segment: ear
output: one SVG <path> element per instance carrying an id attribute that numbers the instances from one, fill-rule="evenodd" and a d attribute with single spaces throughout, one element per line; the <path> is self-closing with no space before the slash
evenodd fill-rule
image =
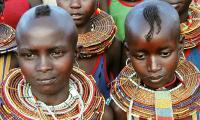
<path id="1" fill-rule="evenodd" d="M 183 52 L 184 48 L 184 40 L 185 40 L 184 36 L 181 35 L 179 40 L 178 43 L 178 50 L 179 52 L 178 53 L 179 59 L 185 59 L 185 56 Z"/>
<path id="2" fill-rule="evenodd" d="M 185 37 L 181 35 L 180 34 L 180 38 L 178 42 L 178 47 L 180 52 L 183 52 L 184 46 Z"/>
<path id="3" fill-rule="evenodd" d="M 124 50 L 127 57 L 128 58 L 130 58 L 131 54 L 130 56 L 130 51 L 128 45 L 128 43 L 125 39 L 124 46 Z"/>
<path id="4" fill-rule="evenodd" d="M 80 57 L 80 53 L 77 47 L 75 49 L 74 58 L 77 59 Z"/>

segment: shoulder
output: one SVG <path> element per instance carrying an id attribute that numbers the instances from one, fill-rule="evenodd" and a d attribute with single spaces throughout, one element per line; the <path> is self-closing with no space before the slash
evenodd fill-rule
<path id="1" fill-rule="evenodd" d="M 114 118 L 113 119 L 114 115 L 113 117 L 113 111 L 110 106 L 107 106 L 106 104 L 104 112 L 102 119 L 103 120 L 113 120 Z"/>
<path id="2" fill-rule="evenodd" d="M 114 101 L 111 101 L 111 106 L 113 110 L 114 119 L 117 120 L 125 120 L 127 118 L 126 113 L 125 111 L 124 111 L 118 106 L 117 105 Z"/>

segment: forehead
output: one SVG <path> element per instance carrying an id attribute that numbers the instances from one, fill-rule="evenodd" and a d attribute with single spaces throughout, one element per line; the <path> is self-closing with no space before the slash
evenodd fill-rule
<path id="1" fill-rule="evenodd" d="M 130 50 L 130 51 L 134 50 L 139 51 L 137 50 L 141 51 L 140 50 L 156 52 L 164 49 L 171 48 L 169 49 L 174 49 L 178 48 L 178 43 L 176 39 L 177 38 L 173 38 L 164 34 L 162 34 L 154 35 L 154 36 L 151 40 L 147 41 L 144 36 L 144 34 L 141 34 L 129 33 L 127 40 L 128 38 L 128 47 Z"/>
<path id="2" fill-rule="evenodd" d="M 24 44 L 31 45 L 35 46 L 43 44 L 50 44 L 50 42 L 53 46 L 55 43 L 62 43 L 69 44 L 71 43 L 67 41 L 69 41 L 72 39 L 71 34 L 72 36 L 72 31 L 67 30 L 60 27 L 60 25 L 55 22 L 51 21 L 51 19 L 40 18 L 35 20 L 34 20 L 24 28 L 20 31 L 18 32 L 17 37 L 17 41 L 19 46 L 24 45 Z M 54 44 L 52 44 L 53 42 Z"/>

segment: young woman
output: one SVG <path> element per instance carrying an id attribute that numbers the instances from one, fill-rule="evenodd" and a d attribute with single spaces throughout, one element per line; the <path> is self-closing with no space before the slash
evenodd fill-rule
<path id="1" fill-rule="evenodd" d="M 11 70 L 2 85 L 2 90 L 0 112 L 0 117 L 3 119 L 29 119 L 33 120 L 38 119 L 47 120 L 51 119 L 55 120 L 62 119 L 92 119 L 99 120 L 108 118 L 104 116 L 105 100 L 96 87 L 94 79 L 90 76 L 86 75 L 84 71 L 76 67 L 73 67 L 76 45 L 78 37 L 75 25 L 70 15 L 64 10 L 58 7 L 48 6 L 38 6 L 27 11 L 22 17 L 16 29 L 16 39 L 18 47 L 18 58 L 20 69 L 15 69 Z"/>
<path id="2" fill-rule="evenodd" d="M 128 119 L 153 120 L 155 119 L 160 120 L 195 120 L 199 119 L 199 100 L 200 102 L 199 93 L 199 71 L 192 63 L 185 60 L 181 56 L 184 41 L 180 39 L 179 15 L 173 7 L 165 2 L 159 1 L 149 0 L 135 6 L 130 12 L 127 17 L 125 26 L 126 36 L 125 44 L 128 50 L 127 52 L 129 58 L 127 64 L 120 73 L 116 80 L 113 83 L 111 91 L 111 97 L 115 103 L 111 104 L 115 107 L 115 119 L 120 120 Z"/>
<path id="3" fill-rule="evenodd" d="M 85 0 L 87 1 L 81 0 L 57 0 L 58 7 L 59 6 L 63 8 L 70 13 L 72 17 L 76 24 L 78 31 L 78 43 L 77 45 L 78 57 L 77 61 L 79 65 L 79 67 L 86 71 L 87 74 L 91 74 L 94 78 L 98 87 L 105 98 L 109 100 L 110 94 L 110 84 L 113 78 L 119 73 L 120 69 L 121 47 L 121 42 L 115 39 L 115 34 L 117 29 L 113 20 L 111 16 L 106 13 L 98 8 L 98 0 Z"/>

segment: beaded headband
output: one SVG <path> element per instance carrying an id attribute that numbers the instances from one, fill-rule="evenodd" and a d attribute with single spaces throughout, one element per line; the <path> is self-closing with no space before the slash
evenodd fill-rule
<path id="1" fill-rule="evenodd" d="M 90 20 L 91 21 L 91 25 L 92 27 L 91 31 L 84 34 L 79 34 L 78 37 L 78 41 L 77 45 L 78 49 L 80 52 L 80 58 L 86 58 L 94 56 L 102 53 L 112 44 L 113 40 L 114 37 L 117 30 L 116 26 L 113 19 L 110 15 L 103 11 L 99 11 L 101 12 Z"/>
<path id="2" fill-rule="evenodd" d="M 0 23 L 0 52 L 1 54 L 6 53 L 11 51 L 16 50 L 17 47 L 15 39 L 15 30 L 10 26 L 6 24 L 2 23 Z"/>

